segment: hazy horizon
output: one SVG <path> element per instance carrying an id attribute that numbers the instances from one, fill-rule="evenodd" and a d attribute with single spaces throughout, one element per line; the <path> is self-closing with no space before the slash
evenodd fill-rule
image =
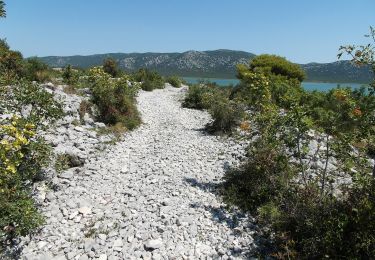
<path id="1" fill-rule="evenodd" d="M 83 55 L 79 54 L 65 55 L 56 55 L 36 56 L 37 55 L 25 57 L 26 58 L 31 58 L 36 57 L 40 58 L 51 57 L 72 57 L 76 56 L 83 57 L 99 55 L 116 54 L 145 54 L 149 53 L 158 54 L 167 54 L 180 53 L 180 54 L 191 51 L 205 52 L 216 51 L 224 50 L 225 51 L 234 51 L 245 52 L 250 53 L 255 55 L 268 54 L 280 55 L 276 53 L 261 53 L 257 54 L 255 53 L 242 50 L 219 49 L 218 49 L 213 49 L 215 50 L 189 50 L 178 52 L 156 52 L 152 51 L 142 52 L 117 52 L 97 53 Z M 326 62 L 308 61 L 310 62 L 300 63 L 298 64 L 318 63 L 330 63 L 338 61 L 344 61 L 348 59 L 344 59 L 336 60 L 338 59 L 335 60 Z M 287 58 L 289 57 L 284 57 Z"/>

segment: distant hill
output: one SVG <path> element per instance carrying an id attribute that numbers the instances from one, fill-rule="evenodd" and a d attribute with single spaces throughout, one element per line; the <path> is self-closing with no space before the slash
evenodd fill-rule
<path id="1" fill-rule="evenodd" d="M 222 50 L 215 50 L 213 51 L 189 51 L 181 53 L 116 53 L 100 54 L 84 56 L 55 56 L 41 57 L 40 59 L 52 67 L 63 67 L 69 64 L 76 67 L 86 68 L 101 65 L 105 58 L 111 57 L 118 61 L 120 67 L 126 71 L 130 72 L 142 68 L 147 68 L 155 70 L 164 75 L 170 75 L 175 74 L 181 76 L 199 77 L 206 78 L 210 77 L 219 78 L 235 78 L 236 72 L 236 64 L 242 63 L 246 63 L 256 55 L 244 51 Z M 371 81 L 372 77 L 372 73 L 369 67 L 363 67 L 359 68 L 353 65 L 348 61 L 339 61 L 331 63 L 315 63 L 301 64 L 301 66 L 306 72 L 308 81 L 335 82 L 339 83 L 350 82 L 367 83 Z"/>

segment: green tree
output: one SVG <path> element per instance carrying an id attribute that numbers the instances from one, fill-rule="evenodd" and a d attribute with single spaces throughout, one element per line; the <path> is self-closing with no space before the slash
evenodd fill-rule
<path id="1" fill-rule="evenodd" d="M 248 70 L 255 72 L 261 73 L 266 75 L 270 75 L 270 74 L 283 76 L 289 79 L 298 79 L 301 83 L 305 78 L 305 73 L 300 66 L 291 62 L 280 56 L 274 55 L 263 54 L 255 57 L 256 58 L 252 59 L 248 66 L 241 65 L 238 70 L 238 75 L 241 80 L 242 72 Z"/>
<path id="2" fill-rule="evenodd" d="M 0 17 L 6 17 L 5 5 L 4 1 L 0 1 Z"/>
<path id="3" fill-rule="evenodd" d="M 4 39 L 3 39 L 1 40 L 0 41 L 0 76 L 2 83 L 9 84 L 14 80 L 21 77 L 23 72 L 23 57 L 21 53 L 17 51 L 10 50 L 9 46 L 8 45 Z"/>
<path id="4" fill-rule="evenodd" d="M 78 76 L 76 72 L 74 70 L 70 64 L 63 69 L 63 73 L 62 75 L 64 83 L 69 84 L 67 85 L 72 85 L 76 84 L 78 80 Z"/>
<path id="5" fill-rule="evenodd" d="M 235 95 L 248 100 L 252 105 L 254 100 L 259 98 L 258 92 L 263 88 L 267 87 L 269 90 L 273 101 L 280 106 L 288 109 L 297 101 L 302 97 L 303 92 L 303 88 L 301 87 L 301 83 L 305 76 L 304 72 L 298 65 L 291 62 L 282 57 L 274 55 L 260 55 L 250 61 L 249 65 L 241 64 L 237 65 L 237 77 L 240 79 L 241 83 L 234 91 Z M 258 81 L 267 79 L 267 85 L 262 84 Z M 255 90 L 252 85 L 256 86 L 260 89 Z"/>
<path id="6" fill-rule="evenodd" d="M 103 64 L 103 68 L 104 72 L 108 73 L 109 74 L 113 77 L 118 77 L 120 73 L 120 71 L 118 67 L 118 63 L 112 58 L 108 58 L 104 60 Z"/>

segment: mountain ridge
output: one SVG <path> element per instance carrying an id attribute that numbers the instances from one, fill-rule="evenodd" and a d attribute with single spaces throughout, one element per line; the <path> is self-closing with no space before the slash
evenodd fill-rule
<path id="1" fill-rule="evenodd" d="M 113 58 L 119 63 L 119 67 L 127 72 L 131 72 L 141 68 L 147 68 L 158 72 L 164 75 L 170 75 L 175 74 L 180 76 L 184 76 L 208 78 L 235 78 L 236 72 L 236 65 L 240 63 L 246 63 L 256 55 L 249 52 L 224 49 L 201 51 L 192 50 L 181 52 L 172 52 L 168 53 L 158 52 L 151 52 L 141 53 L 137 52 L 129 53 L 120 53 L 122 52 L 86 55 L 58 56 L 52 56 L 38 57 L 44 62 L 53 67 L 63 67 L 69 64 L 76 67 L 86 68 L 101 65 L 104 59 L 109 57 Z M 306 81 L 332 82 L 339 83 L 369 83 L 373 77 L 370 67 L 356 67 L 350 61 L 344 60 L 327 63 L 312 62 L 304 64 L 298 64 L 305 70 L 307 77 Z"/>

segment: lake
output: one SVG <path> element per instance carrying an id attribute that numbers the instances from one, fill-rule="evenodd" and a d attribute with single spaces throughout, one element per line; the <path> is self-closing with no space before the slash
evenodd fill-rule
<path id="1" fill-rule="evenodd" d="M 331 83 L 309 82 L 302 82 L 302 85 L 306 90 L 311 91 L 316 90 L 323 91 L 327 91 L 331 89 L 335 88 L 338 86 L 345 87 L 358 88 L 365 84 L 353 83 Z M 203 80 L 212 82 L 216 83 L 220 86 L 222 86 L 235 85 L 239 83 L 239 79 L 229 79 L 209 78 L 204 78 Z M 195 84 L 201 81 L 202 79 L 203 78 L 189 77 L 183 77 L 183 78 L 187 83 L 191 84 Z"/>

